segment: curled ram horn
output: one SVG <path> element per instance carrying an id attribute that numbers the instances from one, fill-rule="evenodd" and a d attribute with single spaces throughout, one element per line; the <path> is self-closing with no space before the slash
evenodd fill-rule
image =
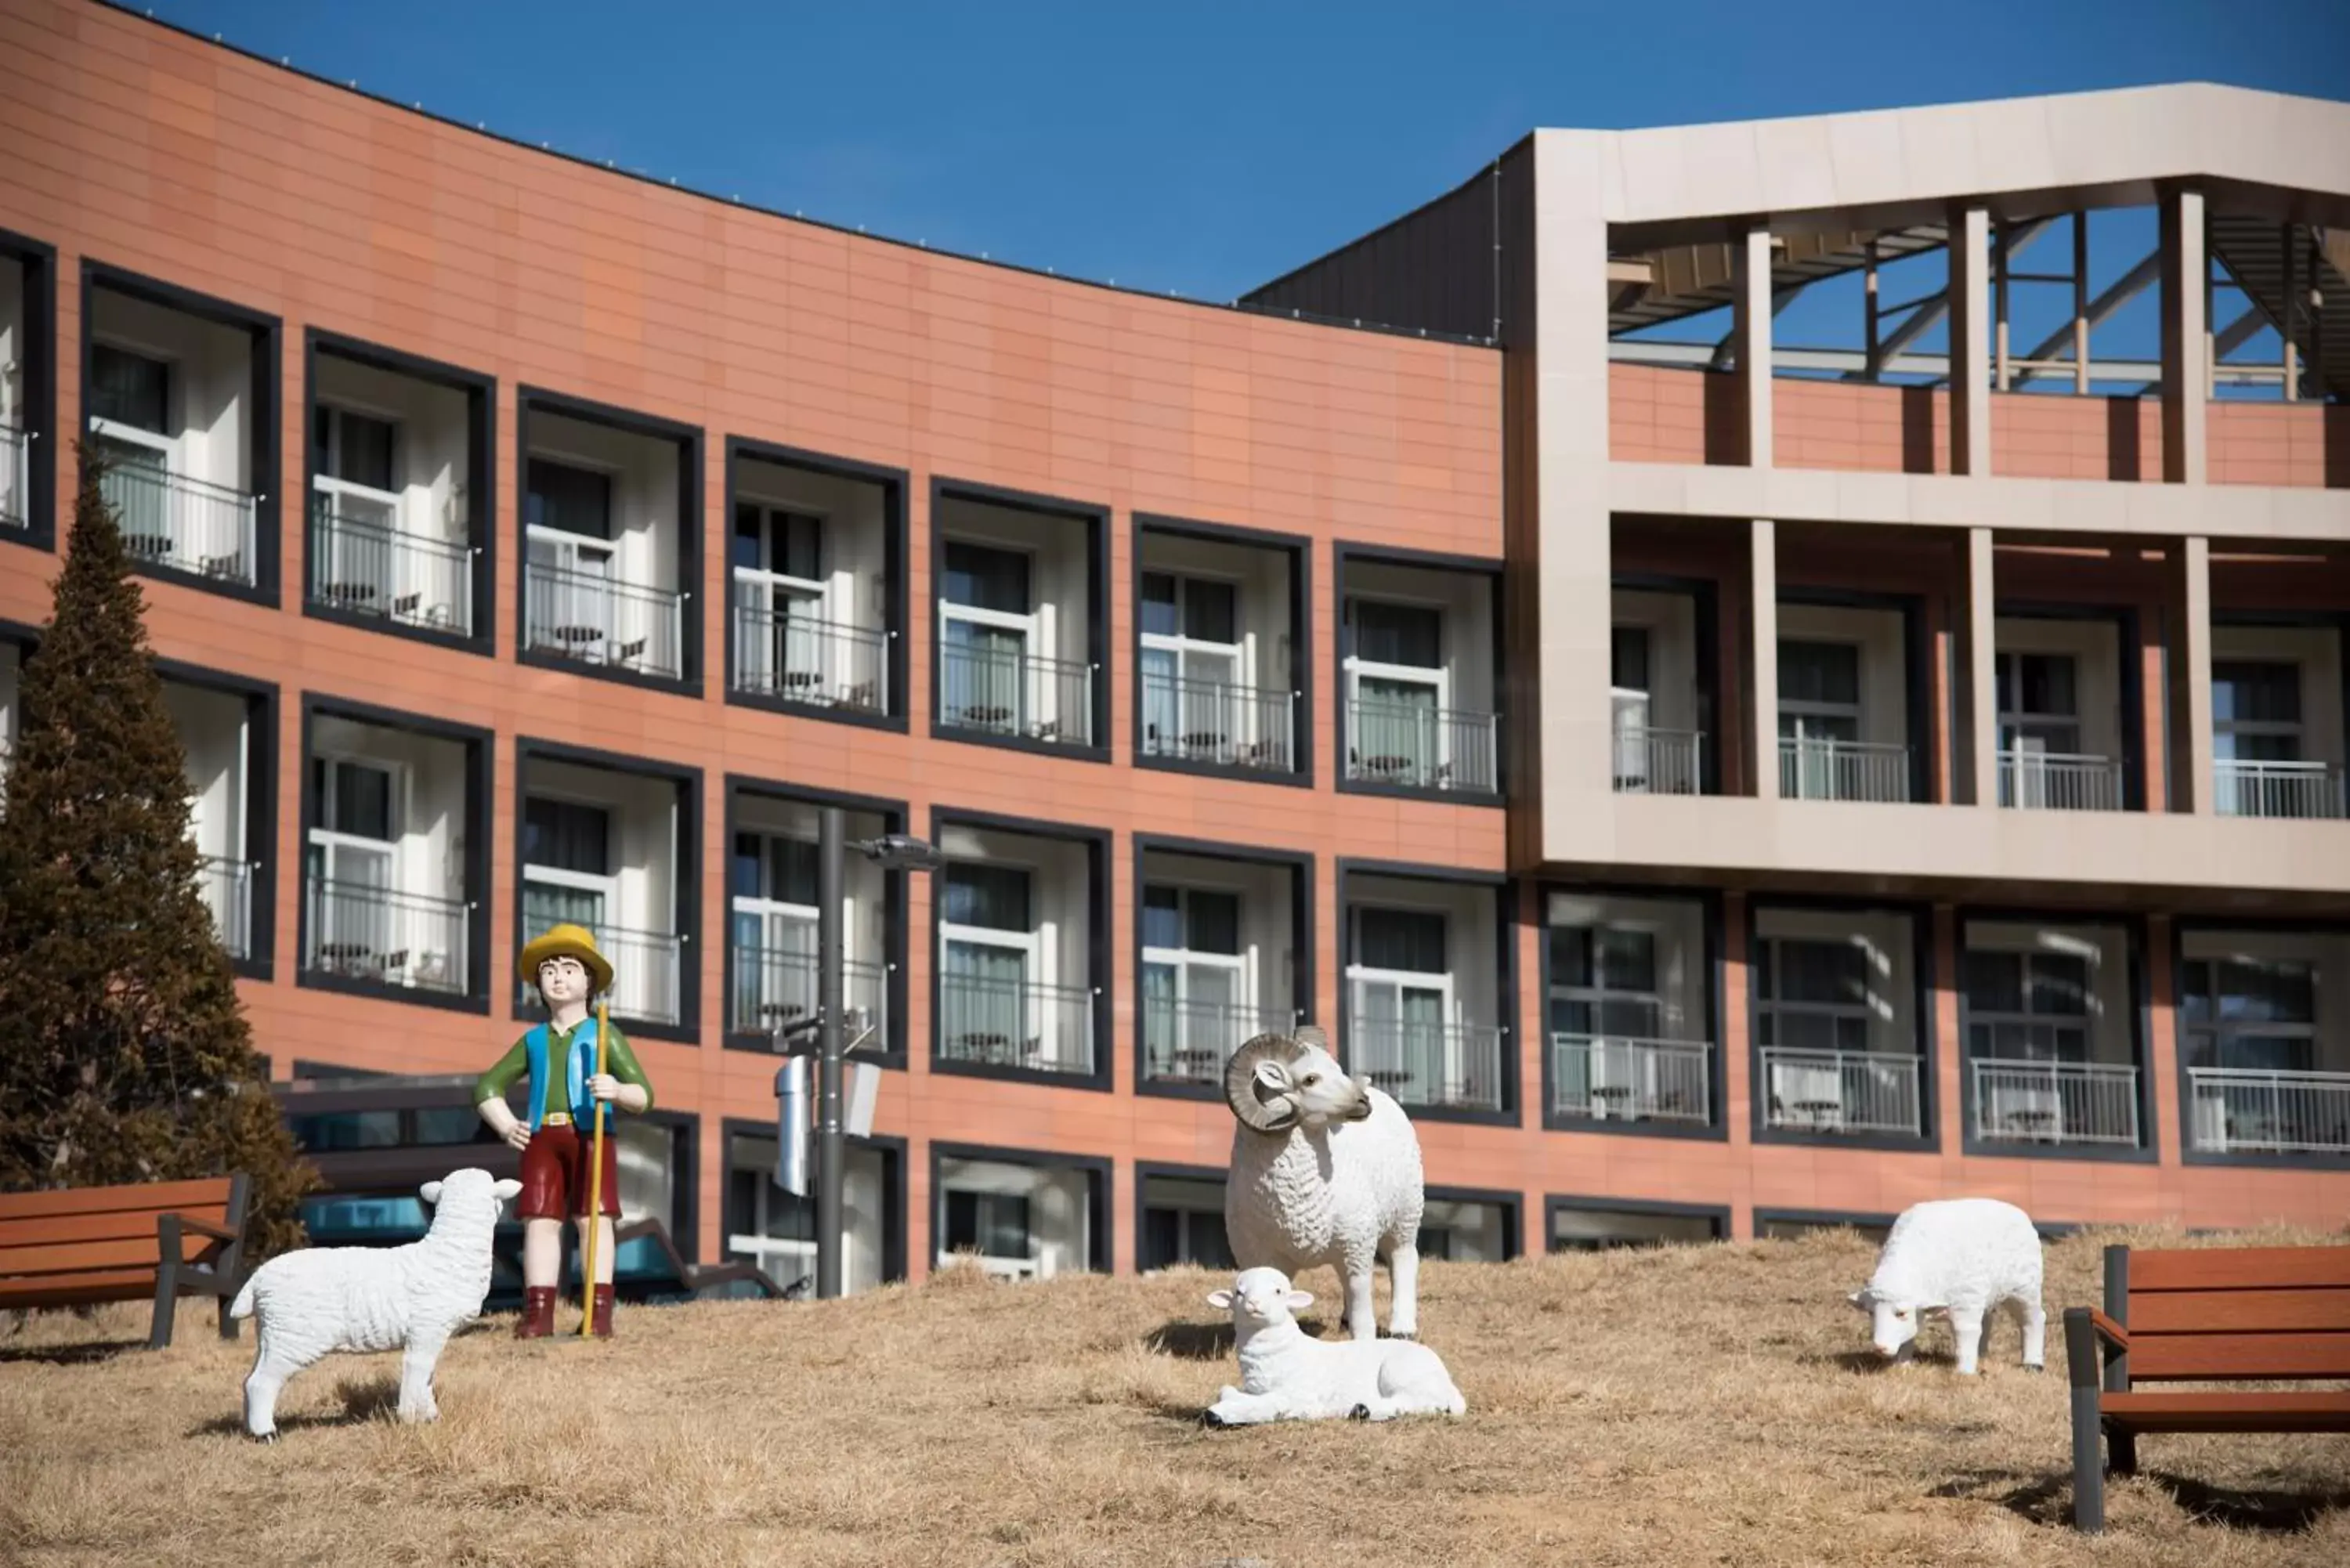
<path id="1" fill-rule="evenodd" d="M 1254 1131 L 1269 1133 L 1284 1131 L 1295 1124 L 1298 1115 L 1291 1067 L 1305 1053 L 1305 1042 L 1276 1033 L 1267 1033 L 1253 1037 L 1236 1049 L 1228 1063 L 1225 1076 L 1226 1096 L 1236 1118 Z"/>

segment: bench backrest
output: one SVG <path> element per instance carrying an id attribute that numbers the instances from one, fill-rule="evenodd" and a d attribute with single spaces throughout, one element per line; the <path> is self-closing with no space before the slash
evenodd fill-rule
<path id="1" fill-rule="evenodd" d="M 2106 1249 L 2106 1313 L 2128 1331 L 2127 1381 L 2350 1380 L 2350 1246 L 2137 1250 L 2117 1246 Z"/>
<path id="2" fill-rule="evenodd" d="M 182 1181 L 0 1194 L 0 1280 L 14 1281 L 155 1267 L 160 1262 L 158 1219 L 168 1212 L 235 1230 L 242 1220 L 238 1179 L 225 1177 Z M 192 1237 L 185 1250 L 192 1258 L 208 1241 Z"/>

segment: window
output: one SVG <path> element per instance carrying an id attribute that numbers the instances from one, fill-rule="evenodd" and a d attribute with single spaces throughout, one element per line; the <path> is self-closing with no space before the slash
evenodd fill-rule
<path id="1" fill-rule="evenodd" d="M 534 535 L 547 531 L 589 539 L 608 540 L 611 536 L 611 482 L 608 475 L 533 456 L 527 463 L 527 489 L 525 500 L 525 525 Z"/>
<path id="2" fill-rule="evenodd" d="M 535 933 L 557 923 L 574 923 L 603 934 L 616 902 L 616 885 L 609 860 L 610 815 L 605 807 L 532 796 L 525 801 L 524 847 L 524 918 L 526 929 Z"/>
<path id="3" fill-rule="evenodd" d="M 88 396 L 91 417 L 161 437 L 170 433 L 170 367 L 162 361 L 103 343 L 92 343 L 90 352 L 91 384 Z"/>
<path id="4" fill-rule="evenodd" d="M 814 698 L 825 688 L 833 649 L 824 631 L 827 620 L 824 522 L 817 516 L 754 502 L 737 502 L 729 554 L 738 617 L 737 680 L 750 689 L 789 697 Z"/>
<path id="5" fill-rule="evenodd" d="M 1246 680 L 1234 584 L 1149 571 L 1143 575 L 1139 613 L 1145 749 L 1149 754 L 1194 756 L 1206 761 L 1230 761 L 1232 747 L 1255 742 L 1256 705 L 1240 700 L 1232 689 Z"/>
<path id="6" fill-rule="evenodd" d="M 126 545 L 135 557 L 147 560 L 172 559 L 186 524 L 172 504 L 167 478 L 174 465 L 175 443 L 170 432 L 170 369 L 164 362 L 99 342 L 90 347 L 90 385 L 88 395 L 92 426 L 92 444 L 115 471 L 108 482 L 109 499 L 115 504 Z"/>
<path id="7" fill-rule="evenodd" d="M 395 490 L 396 425 L 387 421 L 322 404 L 314 410 L 313 434 L 315 465 L 321 475 L 384 493 Z"/>
<path id="8" fill-rule="evenodd" d="M 1240 898 L 1234 893 L 1155 884 L 1145 887 L 1142 912 L 1142 1003 L 1146 1055 L 1154 1075 L 1211 1082 L 1233 1047 L 1260 1030 L 1253 1007 L 1241 934 Z"/>
<path id="9" fill-rule="evenodd" d="M 1347 608 L 1351 647 L 1347 661 L 1353 759 L 1362 777 L 1426 784 L 1449 779 L 1453 755 L 1451 727 L 1444 719 L 1451 707 L 1450 670 L 1443 666 L 1443 612 L 1432 607 L 1350 598 Z"/>
<path id="10" fill-rule="evenodd" d="M 1358 1054 L 1373 1081 L 1417 1098 L 1442 1090 L 1442 1084 L 1415 1081 L 1455 1075 L 1459 1043 L 1452 1038 L 1453 981 L 1446 959 L 1447 921 L 1441 912 L 1417 909 L 1359 908 L 1353 911 L 1355 960 L 1349 971 L 1353 1012 L 1350 1022 L 1360 1042 Z M 1382 1075 L 1392 1075 L 1393 1084 L 1382 1082 Z"/>
<path id="11" fill-rule="evenodd" d="M 1593 1251 L 1704 1242 L 1721 1238 L 1722 1223 L 1711 1215 L 1687 1215 L 1577 1207 L 1559 1207 L 1552 1212 L 1550 1251 Z"/>
<path id="12" fill-rule="evenodd" d="M 1048 715 L 1034 714 L 1028 661 L 1039 629 L 1032 598 L 1031 561 L 1025 554 L 952 541 L 944 544 L 941 602 L 943 696 L 940 706 L 943 723 L 1020 734 Z"/>
<path id="13" fill-rule="evenodd" d="M 1969 950 L 1964 957 L 1970 1054 L 1978 1059 L 2085 1063 L 2090 1060 L 2091 967 L 2086 958 L 2069 953 Z"/>
<path id="14" fill-rule="evenodd" d="M 733 837 L 729 874 L 730 910 L 734 954 L 736 998 L 732 1012 L 737 1028 L 769 1029 L 812 1014 L 816 1002 L 818 932 L 817 847 L 813 840 L 764 832 L 738 832 Z"/>
<path id="15" fill-rule="evenodd" d="M 2183 1008 L 2192 1066 L 2257 1071 L 2312 1071 L 2315 1061 L 2318 985 L 2317 965 L 2303 959 L 2239 957 L 2224 959 L 2189 959 L 2183 967 Z"/>
<path id="16" fill-rule="evenodd" d="M 1801 743 L 1817 741 L 1853 742 L 1860 735 L 1859 649 L 1856 645 L 1782 639 L 1779 643 L 1779 734 Z"/>
<path id="17" fill-rule="evenodd" d="M 1999 656 L 1995 670 L 2001 749 L 2022 756 L 2038 753 L 2077 755 L 2081 747 L 2076 659 L 2067 654 L 2005 653 Z"/>
<path id="18" fill-rule="evenodd" d="M 314 757 L 311 762 L 311 784 L 316 818 L 307 838 L 307 870 L 311 886 L 313 967 L 348 967 L 366 974 L 394 944 L 396 923 L 392 912 L 400 779 L 386 764 L 337 757 Z"/>
<path id="19" fill-rule="evenodd" d="M 1552 963 L 1551 1026 L 1555 1033 L 1653 1041 L 1663 1037 L 1663 1005 L 1659 988 L 1656 935 L 1651 931 L 1618 926 L 1555 928 L 1549 937 Z"/>
<path id="20" fill-rule="evenodd" d="M 946 1251 L 976 1251 L 984 1257 L 1024 1260 L 1031 1257 L 1030 1204 L 1027 1196 L 950 1189 L 946 1194 Z"/>
<path id="21" fill-rule="evenodd" d="M 941 907 L 942 954 L 942 1037 L 955 1052 L 984 1055 L 1028 1040 L 1033 1033 L 1031 988 L 1039 959 L 1039 939 L 1032 918 L 1031 876 L 1024 868 L 981 865 L 950 865 L 946 870 Z"/>
<path id="22" fill-rule="evenodd" d="M 1236 1267 L 1222 1220 L 1223 1182 L 1217 1180 L 1147 1174 L 1141 1179 L 1143 1210 L 1142 1229 L 1138 1250 L 1139 1268 L 1149 1270 L 1188 1264 L 1229 1272 Z"/>
<path id="23" fill-rule="evenodd" d="M 1766 938 L 1759 940 L 1755 976 L 1760 1003 L 1760 1043 L 1762 1046 L 1819 1052 L 1867 1052 L 1872 1008 L 1867 950 L 1856 941 Z"/>

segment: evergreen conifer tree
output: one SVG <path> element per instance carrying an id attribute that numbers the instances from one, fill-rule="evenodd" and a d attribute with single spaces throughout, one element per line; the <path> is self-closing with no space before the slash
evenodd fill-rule
<path id="1" fill-rule="evenodd" d="M 298 1156 L 253 1047 L 229 960 L 198 887 L 184 751 L 166 709 L 118 519 L 99 491 L 98 460 L 87 454 L 50 622 L 22 671 L 19 731 L 0 816 L 0 1190 L 177 1179 L 244 1171 L 251 1178 L 247 1256 L 255 1260 L 300 1241 L 296 1202 L 317 1179 Z"/>

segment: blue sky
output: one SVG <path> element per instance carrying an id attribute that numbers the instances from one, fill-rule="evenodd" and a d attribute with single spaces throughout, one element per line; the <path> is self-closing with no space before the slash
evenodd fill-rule
<path id="1" fill-rule="evenodd" d="M 1690 0 L 1679 5 L 1430 3 L 1289 5 L 920 4 L 815 6 L 741 0 L 656 7 L 598 0 L 414 0 L 379 7 L 322 0 L 152 0 L 158 18 L 447 116 L 717 193 L 930 244 L 1197 298 L 1229 299 L 1451 187 L 1534 125 L 1617 128 L 1827 111 L 2192 79 L 2350 98 L 2350 0 L 1986 0 L 1974 5 Z"/>

